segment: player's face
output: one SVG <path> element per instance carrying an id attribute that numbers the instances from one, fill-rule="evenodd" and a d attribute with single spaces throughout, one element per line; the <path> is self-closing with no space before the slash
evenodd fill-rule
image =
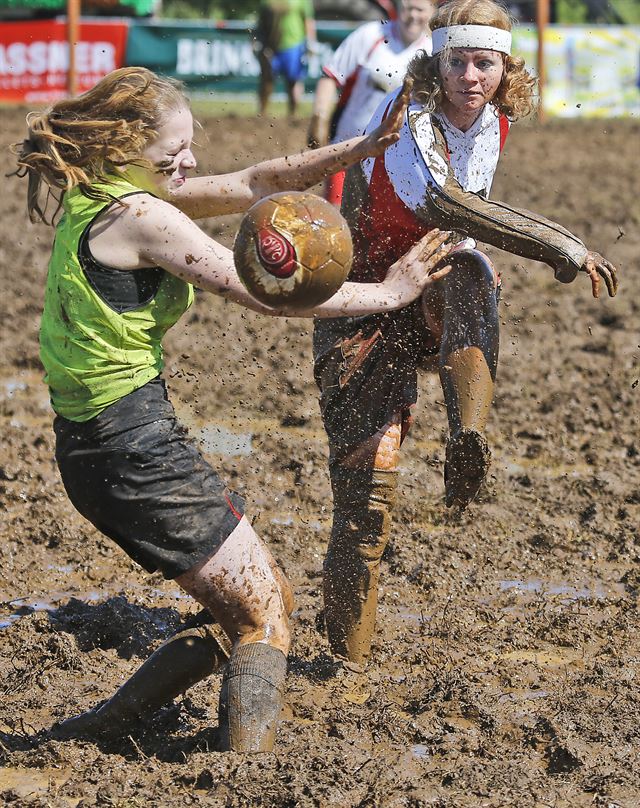
<path id="1" fill-rule="evenodd" d="M 403 38 L 406 44 L 410 44 L 422 36 L 428 29 L 429 22 L 434 12 L 434 4 L 429 0 L 404 0 L 400 5 L 398 17 Z"/>
<path id="2" fill-rule="evenodd" d="M 196 160 L 191 150 L 193 135 L 193 118 L 190 110 L 186 107 L 180 107 L 166 114 L 158 130 L 156 138 L 150 142 L 141 155 L 152 163 L 153 169 L 136 169 L 134 179 L 139 183 L 145 182 L 143 187 L 162 197 L 183 185 L 189 171 L 196 167 Z"/>
<path id="3" fill-rule="evenodd" d="M 448 110 L 464 114 L 478 112 L 494 98 L 503 77 L 503 57 L 501 53 L 492 50 L 453 48 L 445 58 L 441 59 L 440 68 L 445 98 L 444 111 Z"/>

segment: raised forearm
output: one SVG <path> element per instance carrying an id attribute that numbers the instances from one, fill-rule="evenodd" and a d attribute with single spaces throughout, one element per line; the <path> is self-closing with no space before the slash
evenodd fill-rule
<path id="1" fill-rule="evenodd" d="M 176 237 L 173 248 L 168 255 L 166 246 L 160 244 L 157 252 L 146 253 L 148 257 L 180 277 L 201 289 L 215 294 L 256 312 L 270 316 L 302 317 L 306 318 L 317 317 L 361 316 L 384 310 L 393 310 L 409 304 L 411 296 L 391 288 L 390 284 L 345 282 L 331 298 L 319 306 L 307 308 L 283 304 L 277 308 L 263 305 L 251 295 L 238 276 L 231 251 L 208 237 L 204 249 L 190 253 L 183 259 L 185 248 L 180 249 L 180 242 Z"/>
<path id="2" fill-rule="evenodd" d="M 317 318 L 325 318 L 345 316 L 355 317 L 362 316 L 386 310 L 394 310 L 407 305 L 409 301 L 398 293 L 390 290 L 389 286 L 381 283 L 361 283 L 345 282 L 331 298 L 311 311 L 310 315 Z"/>
<path id="3" fill-rule="evenodd" d="M 215 261 L 217 265 L 215 272 L 207 272 L 207 266 L 203 266 L 197 278 L 190 278 L 198 287 L 223 297 L 244 307 L 265 315 L 310 318 L 325 318 L 345 316 L 362 316 L 381 311 L 398 309 L 410 302 L 407 296 L 391 289 L 389 284 L 377 283 L 361 283 L 345 282 L 329 300 L 315 307 L 309 308 L 283 305 L 278 307 L 268 307 L 256 300 L 243 285 L 232 263 L 230 251 L 220 247 L 216 250 Z M 225 271 L 221 271 L 221 264 L 225 266 Z"/>
<path id="4" fill-rule="evenodd" d="M 464 190 L 454 175 L 446 155 L 446 142 L 440 130 L 435 125 L 433 129 L 435 150 L 439 153 L 441 164 L 447 166 L 448 173 L 443 185 L 432 182 L 428 182 L 423 207 L 419 211 L 428 222 L 444 228 L 456 230 L 466 235 L 521 256 L 544 262 L 555 270 L 556 278 L 564 283 L 572 281 L 585 260 L 587 249 L 583 242 L 563 227 L 532 212 L 512 207 L 504 203 L 487 199 L 475 193 Z"/>
<path id="5" fill-rule="evenodd" d="M 256 199 L 271 193 L 287 190 L 303 190 L 317 184 L 327 176 L 336 173 L 368 156 L 364 147 L 365 137 L 359 137 L 333 144 L 314 150 L 261 163 L 252 170 L 251 187 Z"/>
<path id="6" fill-rule="evenodd" d="M 399 293 L 390 292 L 389 287 L 382 284 L 367 284 L 346 282 L 328 301 L 313 308 L 289 307 L 285 305 L 272 308 L 263 305 L 253 298 L 237 278 L 237 282 L 232 281 L 224 287 L 202 284 L 202 287 L 254 311 L 271 316 L 280 316 L 310 318 L 326 318 L 346 316 L 354 317 L 367 315 L 381 311 L 398 309 L 408 303 Z"/>
<path id="7" fill-rule="evenodd" d="M 581 240 L 559 225 L 536 214 L 484 198 L 476 194 L 464 191 L 454 179 L 448 178 L 443 188 L 430 188 L 423 215 L 431 222 L 439 226 L 456 230 L 466 235 L 521 256 L 544 262 L 554 269 L 559 281 L 571 282 L 583 263 L 588 250 Z"/>
<path id="8" fill-rule="evenodd" d="M 172 193 L 168 200 L 193 220 L 235 213 L 243 212 L 260 199 L 273 193 L 289 190 L 305 190 L 322 181 L 325 177 L 342 170 L 368 156 L 364 137 L 358 137 L 343 142 L 289 156 L 276 158 L 232 174 L 188 178 L 182 187 Z"/>

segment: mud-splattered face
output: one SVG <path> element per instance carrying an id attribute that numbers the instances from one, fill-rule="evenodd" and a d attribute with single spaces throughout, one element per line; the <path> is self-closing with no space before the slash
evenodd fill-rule
<path id="1" fill-rule="evenodd" d="M 164 197 L 184 184 L 188 172 L 196 167 L 196 160 L 191 150 L 193 135 L 193 118 L 190 110 L 185 106 L 168 112 L 158 130 L 157 137 L 147 145 L 142 156 L 151 162 L 155 168 L 150 170 L 137 167 L 130 167 L 128 173 L 137 184 L 152 192 Z"/>
<path id="2" fill-rule="evenodd" d="M 440 72 L 442 77 L 445 100 L 443 104 L 444 112 L 450 117 L 449 112 L 466 115 L 478 112 L 494 98 L 503 77 L 503 55 L 497 51 L 474 48 L 454 48 L 440 60 Z"/>

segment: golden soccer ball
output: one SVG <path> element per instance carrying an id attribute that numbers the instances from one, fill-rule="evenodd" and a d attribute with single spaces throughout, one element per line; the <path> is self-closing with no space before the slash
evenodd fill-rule
<path id="1" fill-rule="evenodd" d="M 245 214 L 237 234 L 234 246 L 234 260 L 239 277 L 252 296 L 265 305 L 275 308 L 282 307 L 312 308 L 331 298 L 346 279 L 352 265 L 353 247 L 349 227 L 337 208 L 326 200 L 312 193 L 287 191 L 268 196 L 254 204 Z"/>

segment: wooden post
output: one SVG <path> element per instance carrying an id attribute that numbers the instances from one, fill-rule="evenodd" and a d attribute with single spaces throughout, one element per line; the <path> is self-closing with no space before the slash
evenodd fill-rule
<path id="1" fill-rule="evenodd" d="M 545 31 L 549 22 L 550 10 L 550 5 L 549 0 L 536 0 L 537 47 L 537 66 L 539 97 L 538 120 L 542 123 L 544 123 L 546 116 L 544 105 L 544 94 L 546 79 L 545 50 Z"/>
<path id="2" fill-rule="evenodd" d="M 80 5 L 80 0 L 67 0 L 67 37 L 69 52 L 69 59 L 67 83 L 67 89 L 69 96 L 74 97 L 77 93 L 77 75 L 75 53 L 75 46 L 79 39 Z"/>

